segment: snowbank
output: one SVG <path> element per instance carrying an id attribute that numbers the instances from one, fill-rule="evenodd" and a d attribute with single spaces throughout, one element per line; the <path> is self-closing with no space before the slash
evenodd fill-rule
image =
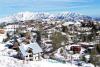
<path id="1" fill-rule="evenodd" d="M 61 67 L 62 66 L 63 67 L 67 67 L 65 66 L 70 67 L 78 67 L 74 65 L 69 63 L 64 64 L 62 63 L 57 63 L 53 60 L 47 59 L 49 60 L 45 59 L 40 61 L 29 61 L 28 63 L 24 63 L 22 62 L 24 61 L 20 60 L 10 57 L 4 56 L 0 56 L 0 66 L 5 67 L 48 67 L 46 66 L 51 67 L 58 67 L 56 66 Z"/>
<path id="2" fill-rule="evenodd" d="M 0 44 L 0 56 L 13 56 L 17 54 L 17 52 L 16 51 L 12 49 L 7 49 L 9 48 L 5 47 L 5 44 Z"/>

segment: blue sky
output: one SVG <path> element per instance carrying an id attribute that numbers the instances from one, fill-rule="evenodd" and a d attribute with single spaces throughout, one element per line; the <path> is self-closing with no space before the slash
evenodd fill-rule
<path id="1" fill-rule="evenodd" d="M 0 17 L 8 16 L 19 12 L 29 11 L 32 12 L 64 12 L 68 11 L 77 12 L 85 15 L 96 16 L 100 16 L 100 0 L 0 0 Z"/>

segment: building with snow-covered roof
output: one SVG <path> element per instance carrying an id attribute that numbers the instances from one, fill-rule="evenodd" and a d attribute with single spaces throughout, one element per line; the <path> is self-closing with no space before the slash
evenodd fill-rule
<path id="1" fill-rule="evenodd" d="M 33 42 L 35 43 L 26 44 L 26 46 L 23 42 L 19 47 L 20 51 L 19 54 L 20 52 L 19 56 L 20 55 L 22 59 L 27 60 L 40 60 L 41 54 L 43 52 L 41 48 L 38 44 L 39 43 Z"/>
<path id="2" fill-rule="evenodd" d="M 73 22 L 66 22 L 61 25 L 66 26 L 72 25 L 75 23 Z"/>
<path id="3" fill-rule="evenodd" d="M 20 27 L 19 26 L 18 24 L 11 24 L 13 25 L 8 25 L 4 27 L 5 31 L 17 31 L 15 30 Z"/>
<path id="4" fill-rule="evenodd" d="M 76 44 L 72 44 L 72 45 L 67 46 L 71 48 L 69 49 L 75 53 L 80 53 L 81 49 L 81 46 Z"/>
<path id="5" fill-rule="evenodd" d="M 53 50 L 52 44 L 53 46 L 52 41 L 53 40 L 47 39 L 46 40 L 44 39 L 42 43 L 43 43 L 43 47 L 45 47 L 44 50 L 45 52 L 49 52 Z"/>
<path id="6" fill-rule="evenodd" d="M 81 23 L 77 21 L 78 22 L 75 22 L 76 27 L 77 26 L 81 26 Z"/>

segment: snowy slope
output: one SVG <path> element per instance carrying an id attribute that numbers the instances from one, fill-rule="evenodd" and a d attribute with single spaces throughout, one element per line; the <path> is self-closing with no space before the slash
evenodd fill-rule
<path id="1" fill-rule="evenodd" d="M 48 67 L 46 66 L 51 67 L 79 67 L 77 66 L 73 63 L 66 62 L 66 63 L 59 62 L 55 60 L 49 59 L 43 59 L 39 61 L 30 61 L 26 62 L 28 61 L 24 62 L 22 61 L 24 60 L 20 60 L 12 57 L 14 55 L 16 55 L 16 51 L 12 50 L 13 49 L 9 49 L 4 45 L 6 44 L 0 44 L 0 66 L 5 67 Z M 94 67 L 94 65 L 88 63 L 87 65 L 85 62 L 84 66 L 80 66 L 83 67 Z"/>
<path id="2" fill-rule="evenodd" d="M 67 12 L 53 13 L 39 12 L 34 13 L 32 12 L 22 12 L 15 14 L 11 16 L 5 17 L 0 19 L 0 22 L 8 22 L 8 23 L 20 21 L 31 20 L 35 20 L 37 19 L 41 20 L 45 19 L 49 19 L 52 20 L 50 19 L 55 20 L 61 20 L 70 21 L 74 21 L 82 19 L 91 19 L 91 17 L 83 15 L 77 13 L 71 12 Z"/>
<path id="3" fill-rule="evenodd" d="M 17 54 L 16 51 L 12 50 L 13 49 L 8 49 L 5 44 L 0 44 L 0 66 L 3 67 L 48 67 L 46 66 L 50 67 L 61 66 L 66 67 L 66 65 L 69 67 L 78 67 L 73 64 L 69 63 L 64 64 L 54 60 L 48 59 L 43 59 L 40 61 L 30 61 L 26 62 L 28 61 L 24 62 L 22 61 L 24 60 L 20 60 L 12 57 L 12 56 Z"/>
<path id="4" fill-rule="evenodd" d="M 73 64 L 69 63 L 64 64 L 54 60 L 48 59 L 43 59 L 40 61 L 33 61 L 23 62 L 23 60 L 20 60 L 12 57 L 12 56 L 17 54 L 16 51 L 12 50 L 13 49 L 9 49 L 4 45 L 6 44 L 0 44 L 0 66 L 3 67 L 48 67 L 46 66 L 50 67 L 61 66 L 66 67 L 66 65 L 69 67 L 78 67 Z"/>
<path id="5" fill-rule="evenodd" d="M 62 67 L 60 66 L 64 67 L 68 66 L 66 67 L 78 67 L 74 65 L 69 63 L 64 64 L 60 63 L 53 63 L 47 60 L 37 61 L 32 61 L 24 63 L 22 62 L 24 61 L 20 60 L 10 57 L 4 56 L 0 56 L 0 66 L 5 67 L 48 67 L 46 66 L 51 67 Z"/>

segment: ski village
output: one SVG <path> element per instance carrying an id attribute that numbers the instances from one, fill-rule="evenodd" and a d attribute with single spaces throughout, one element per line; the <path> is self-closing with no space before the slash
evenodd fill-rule
<path id="1" fill-rule="evenodd" d="M 25 12 L 21 13 L 16 14 L 18 15 L 9 16 L 5 18 L 0 19 L 0 66 L 3 67 L 57 67 L 55 66 L 62 67 L 100 67 L 100 22 L 95 20 L 90 17 L 81 15 L 76 13 L 70 13 L 72 12 L 66 13 L 60 13 L 55 15 L 47 13 L 38 13 Z"/>

